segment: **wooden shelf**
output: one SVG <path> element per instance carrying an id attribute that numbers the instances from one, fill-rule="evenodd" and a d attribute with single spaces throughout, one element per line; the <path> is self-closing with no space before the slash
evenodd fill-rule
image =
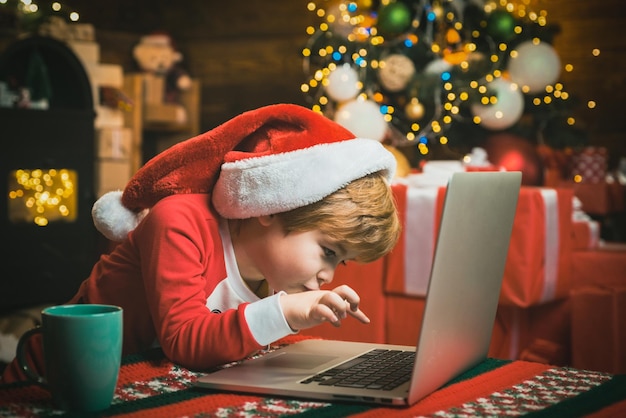
<path id="1" fill-rule="evenodd" d="M 125 126 L 132 130 L 132 173 L 136 171 L 150 158 L 155 154 L 162 151 L 175 143 L 199 134 L 200 128 L 199 112 L 200 106 L 200 82 L 196 79 L 192 79 L 192 84 L 189 90 L 181 92 L 181 102 L 179 106 L 174 104 L 147 104 L 145 100 L 146 94 L 145 88 L 147 75 L 142 73 L 131 73 L 124 76 L 124 92 L 133 102 L 132 110 L 125 113 Z M 176 116 L 176 106 L 185 114 L 184 120 Z M 147 108 L 152 105 L 152 109 Z"/>

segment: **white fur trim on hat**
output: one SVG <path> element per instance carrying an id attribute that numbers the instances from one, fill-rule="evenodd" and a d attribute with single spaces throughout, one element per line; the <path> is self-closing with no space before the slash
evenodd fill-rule
<path id="1" fill-rule="evenodd" d="M 133 230 L 146 214 L 147 210 L 136 213 L 130 210 L 123 205 L 121 201 L 122 191 L 112 191 L 105 194 L 96 201 L 92 208 L 92 216 L 96 229 L 108 239 L 115 242 L 119 242 L 125 239 L 129 232 Z"/>
<path id="2" fill-rule="evenodd" d="M 321 144 L 288 152 L 244 159 L 223 164 L 212 197 L 215 208 L 224 218 L 241 219 L 284 212 L 319 201 L 348 184 L 352 181 L 378 171 L 385 171 L 387 178 L 390 182 L 396 172 L 396 158 L 378 141 L 360 138 Z"/>

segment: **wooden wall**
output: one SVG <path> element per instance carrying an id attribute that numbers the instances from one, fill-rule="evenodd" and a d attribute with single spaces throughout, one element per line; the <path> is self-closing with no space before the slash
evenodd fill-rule
<path id="1" fill-rule="evenodd" d="M 306 8 L 307 0 L 223 1 L 190 0 L 184 3 L 161 0 L 108 0 L 105 7 L 96 2 L 89 2 L 80 8 L 84 20 L 96 24 L 98 38 L 103 50 L 103 61 L 123 60 L 125 68 L 134 69 L 134 64 L 130 52 L 140 35 L 154 31 L 164 31 L 170 33 L 185 58 L 184 65 L 191 75 L 200 79 L 202 87 L 201 127 L 207 130 L 244 111 L 268 104 L 283 102 L 305 104 L 305 97 L 300 91 L 300 84 L 306 79 L 302 67 L 301 51 L 308 38 L 305 32 L 306 26 L 315 22 L 315 18 Z"/>
<path id="2" fill-rule="evenodd" d="M 134 69 L 130 51 L 140 35 L 158 30 L 169 32 L 184 55 L 186 68 L 202 82 L 201 127 L 206 130 L 245 110 L 272 103 L 287 102 L 307 104 L 299 86 L 305 80 L 300 52 L 308 39 L 304 29 L 317 20 L 306 8 L 307 0 L 253 0 L 241 1 L 189 0 L 182 2 L 167 0 L 109 0 L 105 2 L 82 0 L 66 0 L 80 12 L 82 21 L 95 24 L 103 62 L 121 63 L 128 72 Z M 547 9 L 549 22 L 558 24 L 562 30 L 555 40 L 555 46 L 563 63 L 573 64 L 574 72 L 562 74 L 561 79 L 570 93 L 578 97 L 584 106 L 590 99 L 597 103 L 595 110 L 581 106 L 577 113 L 579 123 L 589 131 L 594 144 L 609 147 L 612 165 L 621 157 L 626 157 L 626 117 L 623 108 L 626 97 L 626 35 L 626 10 L 622 0 L 595 2 L 584 0 L 530 0 L 532 10 Z M 599 48 L 601 53 L 597 58 L 591 54 L 592 48 Z"/>

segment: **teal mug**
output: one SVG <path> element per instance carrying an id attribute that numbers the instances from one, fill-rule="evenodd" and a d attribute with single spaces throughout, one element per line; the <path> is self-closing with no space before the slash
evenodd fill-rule
<path id="1" fill-rule="evenodd" d="M 21 368 L 29 379 L 46 388 L 52 393 L 53 400 L 59 408 L 69 411 L 95 412 L 108 408 L 111 404 L 117 383 L 121 362 L 123 323 L 122 325 L 123 312 L 122 308 L 110 305 L 86 304 L 53 306 L 42 310 L 42 326 L 27 331 L 20 339 L 17 348 L 16 358 Z M 37 333 L 42 333 L 45 368 L 45 376 L 41 376 L 29 366 L 26 360 L 26 341 Z"/>

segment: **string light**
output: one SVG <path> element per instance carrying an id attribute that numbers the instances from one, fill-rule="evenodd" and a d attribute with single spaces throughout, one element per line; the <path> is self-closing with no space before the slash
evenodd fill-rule
<path id="1" fill-rule="evenodd" d="M 75 221 L 77 214 L 76 194 L 77 180 L 77 171 L 66 169 L 19 169 L 11 172 L 9 179 L 8 208 L 10 222 L 33 222 L 39 226 L 46 226 L 52 221 Z"/>
<path id="2" fill-rule="evenodd" d="M 32 15 L 44 12 L 46 14 L 49 10 L 54 13 L 59 13 L 65 15 L 71 22 L 78 22 L 80 19 L 80 15 L 77 11 L 69 9 L 67 6 L 59 2 L 53 2 L 49 5 L 49 9 L 47 7 L 43 7 L 44 3 L 32 0 L 19 0 L 16 5 L 16 10 L 19 14 L 28 15 Z M 0 5 L 4 5 L 9 4 L 9 0 L 0 0 Z"/>
<path id="3" fill-rule="evenodd" d="M 511 38 L 499 39 L 491 33 L 494 29 L 485 19 L 472 27 L 466 27 L 461 14 L 448 2 L 416 1 L 411 11 L 415 14 L 405 32 L 398 34 L 385 32 L 376 20 L 379 16 L 371 8 L 371 3 L 318 0 L 307 3 L 307 9 L 322 19 L 317 29 L 311 25 L 305 29 L 311 41 L 302 51 L 305 73 L 310 75 L 309 81 L 302 84 L 301 89 L 312 102 L 311 107 L 331 116 L 342 105 L 324 92 L 325 79 L 336 66 L 345 63 L 351 64 L 367 82 L 361 81 L 358 87 L 362 90 L 359 95 L 378 104 L 384 119 L 411 143 L 419 142 L 420 153 L 428 153 L 428 143 L 433 140 L 446 145 L 453 137 L 445 132 L 457 122 L 484 125 L 482 118 L 466 111 L 474 104 L 494 105 L 498 103 L 498 98 L 489 85 L 500 78 L 510 80 L 510 74 L 505 64 L 518 55 Z M 440 61 L 455 69 L 439 71 L 440 83 L 433 91 L 434 98 L 430 102 L 422 100 L 426 116 L 422 119 L 409 116 L 409 102 L 417 98 L 423 85 L 397 92 L 382 88 L 380 77 L 384 68 L 384 51 L 408 55 L 415 46 L 431 52 L 433 62 Z M 513 23 L 507 29 L 512 37 L 525 35 L 528 26 L 536 25 L 542 28 L 548 25 L 547 10 L 530 11 L 531 0 L 487 0 L 482 8 L 487 18 L 495 11 L 511 14 Z M 547 106 L 568 100 L 569 95 L 560 84 L 549 84 L 545 91 L 521 83 L 517 87 L 521 93 L 533 96 L 526 102 L 530 107 Z M 487 68 L 476 78 L 468 80 L 478 61 Z M 540 40 L 533 27 L 533 44 L 539 44 Z M 395 4 L 389 0 L 380 0 L 381 7 Z M 562 69 L 567 72 L 573 71 L 573 65 L 567 64 Z M 601 51 L 594 49 L 591 54 L 598 57 Z M 594 108 L 593 102 L 588 100 L 588 108 Z M 575 119 L 569 116 L 568 122 L 571 126 Z M 312 64 L 320 67 L 311 71 Z M 397 98 L 406 93 L 404 100 Z"/>

